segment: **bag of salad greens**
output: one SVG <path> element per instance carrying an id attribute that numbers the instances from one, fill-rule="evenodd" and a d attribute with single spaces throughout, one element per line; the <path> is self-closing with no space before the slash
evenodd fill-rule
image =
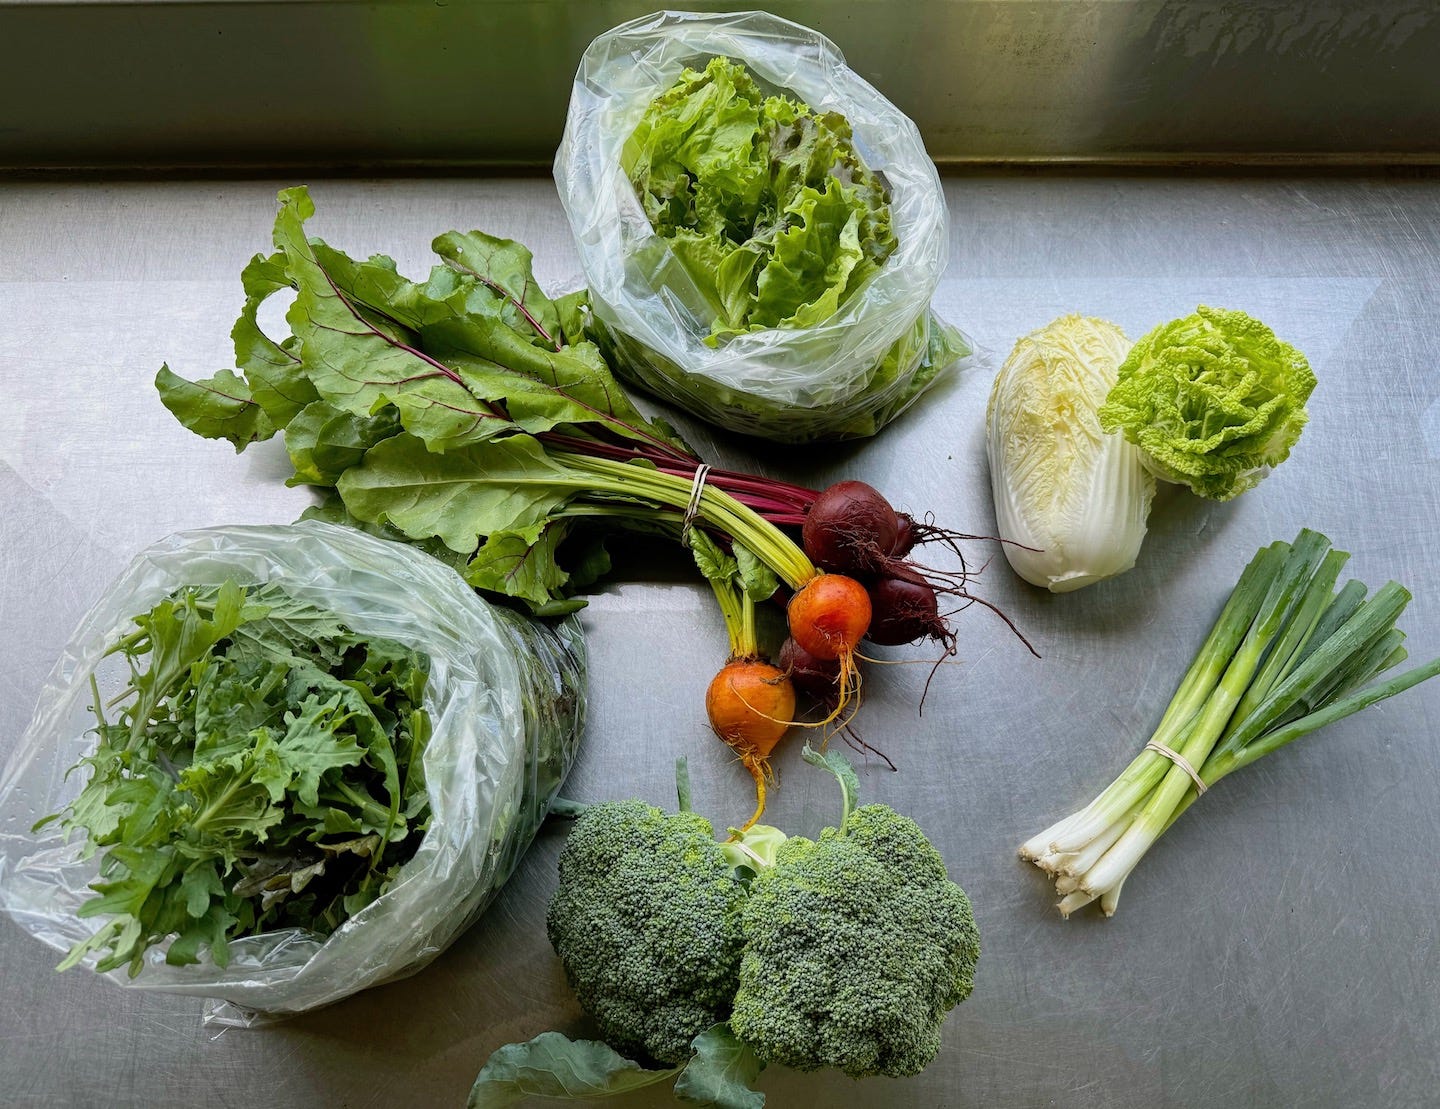
<path id="1" fill-rule="evenodd" d="M 593 334 L 624 378 L 719 426 L 786 443 L 871 436 L 913 402 L 942 371 L 971 350 L 965 335 L 934 317 L 929 304 L 947 257 L 947 218 L 939 177 L 914 123 L 850 68 L 829 39 L 767 13 L 707 14 L 666 12 L 625 23 L 594 40 L 580 62 L 554 172 L 589 287 Z"/>
<path id="2" fill-rule="evenodd" d="M 37 939 L 124 986 L 210 998 L 206 1023 L 247 1025 L 314 1008 L 423 968 L 455 940 L 492 901 L 534 836 L 573 761 L 585 713 L 585 651 L 577 619 L 547 625 L 479 598 L 451 568 L 416 549 L 331 524 L 305 520 L 293 525 L 216 527 L 173 535 L 142 552 L 84 619 L 43 688 L 35 718 L 0 774 L 0 907 Z M 140 718 L 140 744 L 124 735 L 126 714 L 149 690 L 159 698 Z M 401 798 L 386 816 L 384 801 L 391 785 Z"/>

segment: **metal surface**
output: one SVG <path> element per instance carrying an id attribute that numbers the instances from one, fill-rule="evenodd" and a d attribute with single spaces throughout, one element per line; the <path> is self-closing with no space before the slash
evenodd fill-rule
<path id="1" fill-rule="evenodd" d="M 0 0 L 0 167 L 498 165 L 548 163 L 556 145 L 577 61 L 596 33 L 665 5 L 655 0 L 247 0 L 67 2 Z M 766 7 L 832 36 L 855 67 L 917 121 L 933 155 L 942 162 L 1075 159 L 1112 162 L 1196 160 L 1440 161 L 1440 82 L 1434 81 L 1434 59 L 1440 55 L 1440 14 L 1432 0 L 1247 0 L 774 0 Z M 712 11 L 745 6 L 728 0 L 673 4 Z"/>
<path id="2" fill-rule="evenodd" d="M 1429 860 L 1440 833 L 1440 687 L 1432 683 L 1342 723 L 1225 782 L 1182 820 L 1129 882 L 1117 918 L 1059 920 L 1042 877 L 1015 860 L 1017 843 L 1097 792 L 1141 744 L 1241 566 L 1260 544 L 1312 525 L 1354 553 L 1351 572 L 1374 585 L 1394 576 L 1418 594 L 1403 623 L 1417 659 L 1440 653 L 1440 308 L 1440 193 L 1433 178 L 1171 178 L 1055 174 L 950 178 L 954 245 L 936 307 L 977 337 L 987 357 L 868 444 L 826 451 L 753 453 L 692 428 L 704 453 L 812 483 L 849 473 L 889 490 L 903 506 L 982 533 L 994 527 L 981 436 L 989 378 L 1016 336 L 1072 309 L 1112 317 L 1133 335 L 1200 302 L 1247 307 L 1308 353 L 1320 377 L 1310 424 L 1292 458 L 1254 492 L 1223 506 L 1172 493 L 1159 499 L 1138 568 L 1115 581 L 1059 598 L 1023 587 L 998 557 L 981 582 L 1042 649 L 1036 662 L 986 613 L 963 614 L 960 661 L 937 675 L 922 717 L 915 710 L 926 667 L 872 667 L 863 732 L 897 759 L 900 772 L 863 771 L 865 795 L 899 805 L 925 825 L 975 902 L 985 944 L 976 994 L 949 1018 L 942 1056 L 924 1076 L 901 1083 L 769 1072 L 760 1079 L 772 1105 L 1153 1109 L 1416 1107 L 1435 1104 L 1440 1032 L 1440 873 Z M 9 186 L 0 191 L 0 759 L 27 723 L 41 679 L 81 615 L 138 547 L 183 526 L 292 519 L 309 497 L 280 483 L 288 468 L 277 443 L 241 455 L 188 434 L 159 406 L 149 382 L 162 360 L 192 376 L 226 365 L 241 264 L 268 241 L 275 182 Z M 24 1106 L 457 1106 L 489 1051 L 549 1028 L 585 1032 L 541 929 L 560 837 L 545 833 L 495 908 L 449 952 L 420 975 L 271 1029 L 217 1032 L 200 1027 L 198 1001 L 128 993 L 81 971 L 54 974 L 55 955 L 0 918 L 0 1103 Z M 665 803 L 675 754 L 688 753 L 699 805 L 728 823 L 748 812 L 746 777 L 705 730 L 701 694 L 723 651 L 723 632 L 709 595 L 692 585 L 630 582 L 608 588 L 585 613 L 594 657 L 591 726 L 568 792 L 581 799 L 636 794 Z M 551 288 L 573 281 L 575 258 L 548 180 L 317 182 L 314 233 L 355 252 L 386 251 L 417 272 L 433 233 L 475 225 L 528 242 Z M 780 758 L 774 822 L 812 833 L 836 811 L 829 778 L 802 766 L 794 740 Z M 669 1105 L 659 1091 L 616 1104 Z"/>

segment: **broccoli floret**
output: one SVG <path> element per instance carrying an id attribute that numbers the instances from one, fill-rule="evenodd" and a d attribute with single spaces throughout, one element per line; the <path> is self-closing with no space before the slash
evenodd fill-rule
<path id="1" fill-rule="evenodd" d="M 588 806 L 578 818 L 559 859 L 559 887 L 547 911 L 547 933 L 579 1002 L 599 1027 L 604 1040 L 619 1051 L 674 1065 L 690 1059 L 692 1039 L 728 1016 L 738 980 L 741 945 L 739 919 L 745 891 L 715 839 L 711 822 L 690 812 L 669 814 L 637 800 Z"/>
<path id="2" fill-rule="evenodd" d="M 851 811 L 840 829 L 825 829 L 817 841 L 793 836 L 780 847 L 774 863 L 753 878 L 741 918 L 744 952 L 730 1026 L 765 1061 L 808 1071 L 830 1066 L 855 1077 L 875 1075 L 906 1076 L 921 1072 L 939 1052 L 941 1026 L 947 1012 L 971 993 L 981 943 L 968 897 L 947 876 L 943 860 L 915 823 L 884 805 L 867 805 Z"/>

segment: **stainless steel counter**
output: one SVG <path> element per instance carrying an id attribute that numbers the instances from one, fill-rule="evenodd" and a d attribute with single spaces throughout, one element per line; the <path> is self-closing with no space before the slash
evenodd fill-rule
<path id="1" fill-rule="evenodd" d="M 1227 506 L 1163 495 L 1135 571 L 1085 592 L 1055 598 L 1024 587 L 997 558 L 982 583 L 1041 648 L 1036 662 L 988 615 L 963 615 L 960 660 L 937 676 L 922 718 L 915 710 L 924 668 L 875 668 L 863 731 L 901 766 L 862 772 L 865 795 L 901 806 L 925 825 L 974 901 L 985 941 L 976 993 L 950 1017 L 941 1059 L 907 1083 L 765 1073 L 771 1106 L 1075 1107 L 1401 1107 L 1434 1105 L 1440 1073 L 1440 872 L 1433 859 L 1440 834 L 1440 683 L 1422 687 L 1313 737 L 1223 784 L 1176 827 L 1127 884 L 1118 917 L 1059 919 L 1040 875 L 1016 861 L 1017 843 L 1094 794 L 1140 746 L 1243 563 L 1260 544 L 1312 525 L 1354 553 L 1351 572 L 1374 585 L 1394 576 L 1418 594 L 1404 622 L 1416 658 L 1440 653 L 1440 192 L 1433 177 L 1129 177 L 1046 174 L 948 179 L 953 255 L 936 307 L 975 336 L 985 355 L 872 443 L 794 456 L 774 449 L 756 455 L 695 428 L 703 452 L 816 484 L 845 473 L 872 480 L 904 506 L 981 533 L 994 527 L 982 445 L 983 408 L 993 370 L 1018 335 L 1072 309 L 1113 318 L 1134 335 L 1201 302 L 1247 308 L 1308 353 L 1320 379 L 1309 426 L 1291 460 L 1254 492 Z M 242 262 L 267 244 L 276 182 L 4 185 L 0 199 L 0 760 L 27 724 L 41 680 L 80 616 L 139 547 L 180 527 L 293 519 L 309 494 L 283 487 L 284 452 L 274 443 L 241 455 L 186 433 L 158 404 L 149 381 L 162 361 L 193 377 L 227 365 Z M 456 1106 L 491 1049 L 549 1028 L 585 1032 L 541 929 L 560 836 L 545 833 L 489 916 L 423 974 L 268 1030 L 203 1029 L 198 1001 L 126 992 L 83 972 L 53 973 L 56 955 L 0 919 L 0 1103 L 27 1106 Z M 688 753 L 699 805 L 728 823 L 748 812 L 746 778 L 705 731 L 701 691 L 723 652 L 723 632 L 709 595 L 693 585 L 630 581 L 606 589 L 585 613 L 594 657 L 591 728 L 567 793 L 586 800 L 627 793 L 667 801 L 673 755 Z M 317 181 L 314 232 L 356 254 L 383 250 L 418 272 L 433 233 L 473 225 L 528 242 L 552 287 L 575 282 L 575 256 L 548 180 Z M 829 780 L 803 767 L 794 742 L 782 756 L 774 822 L 812 833 L 835 812 Z M 661 1091 L 622 1104 L 669 1105 Z"/>

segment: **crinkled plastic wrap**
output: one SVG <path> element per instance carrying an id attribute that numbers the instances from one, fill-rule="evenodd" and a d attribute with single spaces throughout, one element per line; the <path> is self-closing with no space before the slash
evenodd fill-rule
<path id="1" fill-rule="evenodd" d="M 596 38 L 583 56 L 572 90 L 565 132 L 554 163 L 555 179 L 572 228 L 590 295 L 597 339 L 623 377 L 719 426 L 784 443 L 870 436 L 911 404 L 941 371 L 971 350 L 967 337 L 930 314 L 930 301 L 947 259 L 947 217 L 939 177 L 914 123 L 848 66 L 834 44 L 816 32 L 766 13 L 708 14 L 665 12 L 628 22 Z M 685 67 L 699 68 L 719 54 L 744 63 L 761 81 L 801 99 L 818 111 L 839 111 L 850 121 L 863 160 L 888 181 L 898 248 L 876 275 L 821 325 L 802 329 L 771 329 L 736 335 L 714 348 L 705 343 L 712 321 L 687 291 L 688 279 L 665 239 L 655 233 L 620 162 L 620 150 L 654 97 L 673 84 Z"/>
<path id="2" fill-rule="evenodd" d="M 573 761 L 585 715 L 585 652 L 579 624 L 573 617 L 553 627 L 486 603 L 450 568 L 417 550 L 335 525 L 305 521 L 293 525 L 220 527 L 176 534 L 143 551 L 84 620 L 42 689 L 38 711 L 0 778 L 0 905 L 33 936 L 62 952 L 92 933 L 99 921 L 78 918 L 99 859 L 80 860 L 81 835 L 67 843 L 56 822 L 32 833 L 35 820 L 66 807 L 82 787 L 85 775 L 65 772 L 92 749 L 89 678 L 96 672 L 103 697 L 122 686 L 121 662 L 101 659 L 106 647 L 133 626 L 130 619 L 185 585 L 278 582 L 296 598 L 341 615 L 358 633 L 387 637 L 426 653 L 431 663 L 425 704 L 434 730 L 423 759 L 433 815 L 420 847 L 388 890 L 324 939 L 293 928 L 231 941 L 229 965 L 166 966 L 162 949 L 152 948 L 138 977 L 116 969 L 107 976 L 123 985 L 213 998 L 207 1021 L 246 1025 L 325 1005 L 372 985 L 414 973 L 436 957 L 487 908 L 530 843 Z"/>

